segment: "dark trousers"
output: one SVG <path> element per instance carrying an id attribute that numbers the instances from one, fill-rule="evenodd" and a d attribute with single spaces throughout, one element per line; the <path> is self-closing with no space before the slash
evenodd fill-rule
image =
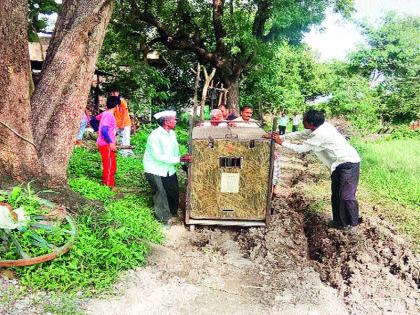
<path id="1" fill-rule="evenodd" d="M 340 226 L 344 227 L 349 225 L 352 226 L 357 226 L 359 222 L 359 206 L 355 196 L 359 179 L 360 167 L 360 163 L 343 163 L 338 166 L 331 175 L 331 188 L 332 192 L 331 201 L 332 205 L 333 221 Z"/>
<path id="2" fill-rule="evenodd" d="M 148 173 L 145 173 L 145 176 L 151 186 L 153 193 L 153 198 L 155 214 L 156 218 L 162 222 L 167 223 L 169 219 L 173 216 L 177 215 L 177 211 L 179 206 L 179 190 L 178 181 L 176 173 L 170 176 L 160 176 Z"/>
<path id="3" fill-rule="evenodd" d="M 298 125 L 292 125 L 292 132 L 294 132 L 298 131 Z"/>
<path id="4" fill-rule="evenodd" d="M 279 125 L 279 135 L 284 135 L 286 132 L 286 126 L 283 126 Z"/>

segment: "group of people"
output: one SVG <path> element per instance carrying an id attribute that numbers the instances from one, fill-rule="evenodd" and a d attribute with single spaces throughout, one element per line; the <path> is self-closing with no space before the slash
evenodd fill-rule
<path id="1" fill-rule="evenodd" d="M 201 126 L 207 127 L 211 126 L 222 127 L 232 126 L 239 127 L 258 127 L 257 121 L 252 118 L 253 111 L 253 107 L 248 105 L 241 108 L 239 117 L 237 116 L 223 105 L 220 105 L 217 109 L 213 109 L 210 113 L 210 121 L 202 122 Z"/>
<path id="2" fill-rule="evenodd" d="M 283 128 L 278 132 L 273 132 L 269 136 L 276 143 L 278 148 L 282 147 L 298 153 L 313 151 L 320 161 L 328 167 L 331 173 L 331 192 L 332 218 L 331 225 L 352 230 L 356 229 L 359 223 L 359 206 L 355 195 L 359 179 L 360 165 L 360 157 L 355 149 L 346 140 L 333 125 L 325 121 L 324 112 L 315 110 L 308 110 L 303 116 L 303 131 L 297 131 L 298 127 L 295 123 L 299 120 L 294 117 L 293 132 L 286 135 Z M 180 155 L 178 144 L 174 130 L 177 122 L 175 111 L 167 110 L 154 115 L 159 127 L 152 131 L 148 138 L 143 159 L 145 176 L 153 191 L 154 208 L 157 219 L 164 223 L 168 223 L 177 213 L 179 202 L 179 191 L 175 165 L 181 162 L 192 163 L 192 154 Z M 129 128 L 123 125 L 129 125 L 128 106 L 122 104 L 121 99 L 118 94 L 111 94 L 106 103 L 107 110 L 96 117 L 100 120 L 97 143 L 102 157 L 103 173 L 103 183 L 108 186 L 115 187 L 114 175 L 116 170 L 115 154 L 116 150 L 116 131 L 120 129 L 123 133 L 123 144 L 129 144 Z M 250 105 L 241 108 L 240 115 L 237 117 L 223 105 L 212 111 L 210 123 L 203 126 L 217 126 L 258 127 L 256 120 L 252 119 L 253 109 Z M 275 155 L 274 173 L 280 172 L 279 164 Z M 121 115 L 121 109 L 127 110 L 127 116 Z M 286 113 L 281 114 L 283 126 Z M 122 125 L 117 125 L 117 120 L 122 121 Z M 290 141 L 300 141 L 299 145 Z"/>
<path id="3" fill-rule="evenodd" d="M 280 135 L 284 135 L 286 133 L 286 129 L 289 121 L 289 119 L 285 111 L 282 111 L 279 118 L 278 119 L 278 123 L 279 133 Z M 300 123 L 301 123 L 301 119 L 298 113 L 296 112 L 294 112 L 292 122 L 292 132 L 294 132 L 298 131 Z"/>

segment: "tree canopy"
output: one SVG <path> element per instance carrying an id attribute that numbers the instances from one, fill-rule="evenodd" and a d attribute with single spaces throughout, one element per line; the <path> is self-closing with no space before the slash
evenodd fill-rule
<path id="1" fill-rule="evenodd" d="M 374 27 L 366 24 L 362 25 L 364 34 L 366 35 L 368 41 L 368 45 L 362 48 L 350 56 L 350 66 L 353 71 L 367 77 L 371 76 L 375 72 L 383 75 L 383 81 L 377 87 L 380 94 L 382 106 L 380 110 L 381 117 L 386 121 L 403 122 L 407 122 L 420 116 L 420 96 L 419 92 L 420 88 L 420 48 L 419 44 L 420 32 L 420 17 L 412 17 L 408 16 L 404 17 L 399 16 L 394 13 L 390 13 L 383 19 L 382 24 L 378 27 Z"/>
<path id="2" fill-rule="evenodd" d="M 137 49 L 144 51 L 157 48 L 161 51 L 169 50 L 180 51 L 187 55 L 192 56 L 202 64 L 217 69 L 216 78 L 222 82 L 229 90 L 228 99 L 228 106 L 237 107 L 239 98 L 239 80 L 252 68 L 257 52 L 264 50 L 267 43 L 284 41 L 294 44 L 299 43 L 304 32 L 309 30 L 310 26 L 321 22 L 325 17 L 326 8 L 331 7 L 347 16 L 353 11 L 353 0 L 314 0 L 308 1 L 284 0 L 226 1 L 222 0 L 204 1 L 170 0 L 166 1 L 160 0 L 147 1 L 139 0 L 117 1 L 112 22 L 115 31 L 119 37 L 128 37 L 138 45 Z"/>

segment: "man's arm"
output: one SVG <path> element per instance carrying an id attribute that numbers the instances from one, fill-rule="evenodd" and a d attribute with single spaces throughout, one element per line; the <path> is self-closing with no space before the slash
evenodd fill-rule
<path id="1" fill-rule="evenodd" d="M 295 152 L 300 153 L 308 152 L 313 150 L 312 146 L 311 146 L 307 144 L 292 144 L 287 142 L 283 142 L 282 145 L 282 146 Z"/>
<path id="2" fill-rule="evenodd" d="M 304 140 L 308 139 L 311 135 L 311 130 L 307 129 L 306 129 L 302 131 L 298 131 L 290 133 L 280 136 L 282 140 Z"/>
<path id="3" fill-rule="evenodd" d="M 285 142 L 277 133 L 273 133 L 271 134 L 271 138 L 276 144 L 277 145 L 282 146 L 291 150 L 295 152 L 300 153 L 308 152 L 313 150 L 313 148 L 311 145 L 307 144 L 306 143 L 297 145 L 298 144 L 292 144 L 288 142 Z"/>

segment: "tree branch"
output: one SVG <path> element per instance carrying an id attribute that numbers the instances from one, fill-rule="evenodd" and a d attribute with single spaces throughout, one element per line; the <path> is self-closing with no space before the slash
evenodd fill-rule
<path id="1" fill-rule="evenodd" d="M 224 12 L 224 0 L 213 0 L 213 21 L 214 31 L 216 42 L 216 50 L 221 52 L 225 52 L 226 48 L 223 42 L 223 40 L 226 36 L 226 31 L 224 28 L 223 22 L 222 20 Z"/>
<path id="2" fill-rule="evenodd" d="M 152 40 L 151 42 L 155 42 L 160 41 L 164 45 L 172 49 L 187 51 L 194 53 L 200 58 L 214 64 L 217 62 L 217 58 L 216 54 L 208 52 L 205 47 L 198 42 L 188 34 L 178 33 L 170 34 L 169 28 L 158 20 L 152 13 L 141 10 L 136 1 L 131 0 L 132 6 L 136 9 L 138 18 L 151 26 L 155 27 L 160 36 Z"/>
<path id="3" fill-rule="evenodd" d="M 258 9 L 257 10 L 254 21 L 253 26 L 253 34 L 256 38 L 261 39 L 263 38 L 264 31 L 265 25 L 271 14 L 272 5 L 272 1 L 264 0 L 258 0 L 260 1 L 256 1 Z"/>

